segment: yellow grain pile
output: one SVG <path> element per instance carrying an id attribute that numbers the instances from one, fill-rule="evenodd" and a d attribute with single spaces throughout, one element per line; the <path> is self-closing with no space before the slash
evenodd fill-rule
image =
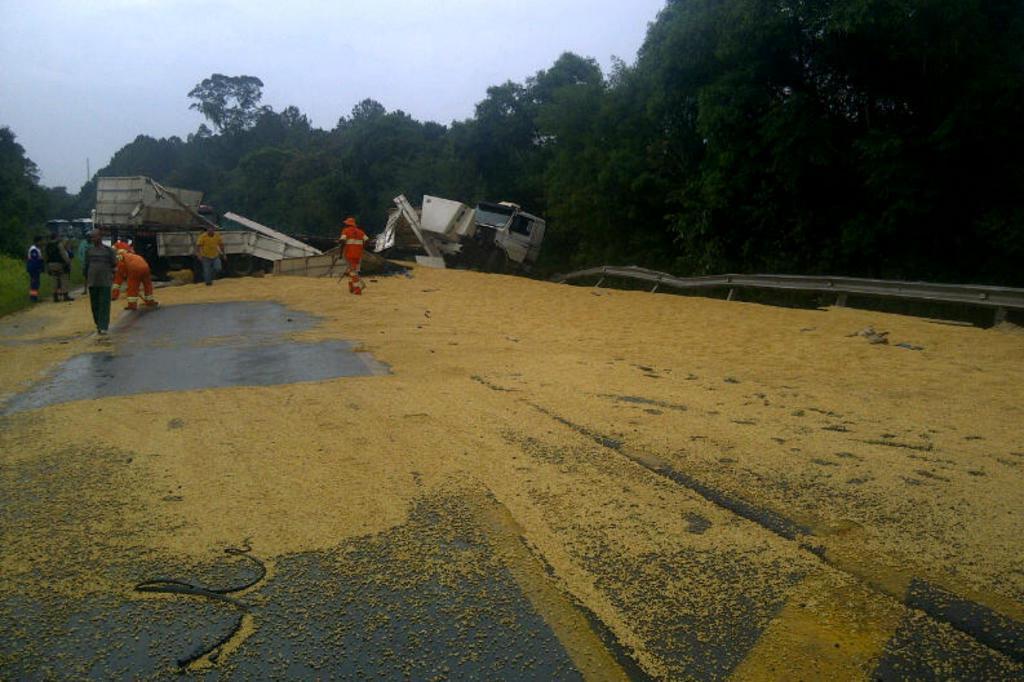
<path id="1" fill-rule="evenodd" d="M 296 340 L 347 339 L 391 367 L 391 375 L 288 385 L 151 394 L 68 404 L 3 418 L 0 465 L 8 467 L 72 443 L 132 454 L 130 518 L 147 518 L 114 541 L 160 554 L 201 556 L 246 537 L 264 557 L 329 548 L 403 524 L 414 501 L 451 487 L 490 495 L 510 514 L 532 552 L 551 566 L 558 588 L 594 611 L 652 674 L 671 677 L 679 672 L 657 647 L 660 626 L 684 608 L 712 612 L 721 593 L 748 581 L 750 593 L 796 594 L 819 609 L 800 618 L 833 623 L 832 630 L 809 628 L 785 617 L 771 626 L 780 651 L 792 651 L 793 638 L 822 639 L 802 653 L 808 670 L 864 673 L 903 611 L 888 595 L 899 594 L 911 576 L 922 576 L 1019 618 L 1024 591 L 1019 540 L 1024 529 L 1024 336 L 1007 329 L 984 330 L 848 309 L 798 310 L 668 295 L 579 288 L 481 273 L 415 269 L 411 277 L 379 278 L 358 298 L 332 278 L 233 279 L 160 291 L 161 307 L 203 302 L 273 300 L 323 318 Z M 67 356 L 97 350 L 86 300 L 66 306 L 43 306 L 0 323 L 0 393 L 16 392 Z M 799 545 L 654 472 L 660 466 L 680 471 L 699 483 L 808 528 L 835 563 L 829 567 Z M 636 575 L 638 557 L 723 556 L 747 572 L 727 584 L 725 576 L 695 564 L 692 576 L 657 574 L 659 562 L 644 559 L 645 575 Z M 15 533 L 2 556 L 1 574 L 31 571 Z M 831 650 L 833 635 L 864 644 L 839 660 Z M 890 344 L 872 344 L 854 333 L 869 327 L 888 331 Z M 782 576 L 790 570 L 810 577 L 794 589 Z M 47 543 L 46 533 L 24 533 L 25 542 Z M 868 594 L 854 575 L 884 587 Z M 748 666 L 741 669 L 754 678 L 771 674 Z"/>

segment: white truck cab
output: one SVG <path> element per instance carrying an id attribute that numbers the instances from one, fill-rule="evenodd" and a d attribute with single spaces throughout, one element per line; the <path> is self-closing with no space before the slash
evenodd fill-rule
<path id="1" fill-rule="evenodd" d="M 538 259 L 545 229 L 545 220 L 523 211 L 512 202 L 482 203 L 473 208 L 457 201 L 425 195 L 420 209 L 414 209 L 404 195 L 394 198 L 397 209 L 391 211 L 384 231 L 376 238 L 374 250 L 378 253 L 401 251 L 414 253 L 419 264 L 437 267 L 467 267 L 494 272 L 512 272 L 529 269 Z"/>

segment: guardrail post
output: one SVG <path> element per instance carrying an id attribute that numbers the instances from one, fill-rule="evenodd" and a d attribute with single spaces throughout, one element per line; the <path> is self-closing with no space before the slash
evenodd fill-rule
<path id="1" fill-rule="evenodd" d="M 1000 306 L 995 309 L 994 318 L 994 325 L 998 325 L 1006 321 L 1007 313 L 1006 308 Z"/>
<path id="2" fill-rule="evenodd" d="M 659 287 L 661 282 L 659 277 L 659 281 L 655 283 L 654 287 L 652 288 L 651 293 L 656 293 Z"/>
<path id="3" fill-rule="evenodd" d="M 727 297 L 727 301 L 733 301 L 735 297 L 736 289 L 734 288 L 730 288 Z"/>
<path id="4" fill-rule="evenodd" d="M 604 282 L 605 278 L 603 275 L 594 286 L 594 288 L 600 288 L 601 284 Z"/>
<path id="5" fill-rule="evenodd" d="M 847 303 L 847 293 L 839 293 L 835 302 L 836 307 L 846 307 Z"/>

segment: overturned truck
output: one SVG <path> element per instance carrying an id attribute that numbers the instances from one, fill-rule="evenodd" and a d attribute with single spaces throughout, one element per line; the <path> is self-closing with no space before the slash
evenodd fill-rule
<path id="1" fill-rule="evenodd" d="M 229 211 L 219 218 L 208 207 L 202 206 L 202 192 L 164 186 L 148 177 L 98 177 L 96 205 L 93 215 L 93 224 L 108 235 L 132 238 L 134 250 L 145 258 L 157 277 L 164 277 L 169 270 L 196 269 L 195 249 L 198 236 L 211 224 L 221 230 L 229 274 L 248 275 L 257 272 L 270 272 L 277 261 L 287 258 L 321 255 L 321 251 L 294 238 Z"/>
<path id="2" fill-rule="evenodd" d="M 403 194 L 394 199 L 395 208 L 391 209 L 384 231 L 376 237 L 374 251 L 390 257 L 414 256 L 418 263 L 434 267 L 462 267 L 492 272 L 512 273 L 529 271 L 539 256 L 545 230 L 545 220 L 521 210 L 518 205 L 507 202 L 479 204 L 474 208 L 453 200 L 425 195 L 421 209 L 414 208 Z"/>

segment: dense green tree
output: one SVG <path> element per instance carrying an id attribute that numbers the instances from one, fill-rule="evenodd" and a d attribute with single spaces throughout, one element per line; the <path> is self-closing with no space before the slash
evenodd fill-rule
<path id="1" fill-rule="evenodd" d="M 189 107 L 198 111 L 212 123 L 217 130 L 224 132 L 236 132 L 248 129 L 257 122 L 261 111 L 259 105 L 262 95 L 263 82 L 258 78 L 250 76 L 228 76 L 216 73 L 198 84 L 189 92 L 188 97 L 195 100 Z"/>
<path id="2" fill-rule="evenodd" d="M 946 0 L 910 4 L 884 0 L 836 0 L 818 3 L 735 0 L 725 3 L 671 2 L 649 37 L 639 67 L 649 72 L 665 95 L 655 110 L 670 132 L 665 142 L 681 150 L 704 148 L 689 157 L 677 188 L 672 223 L 682 239 L 684 260 L 695 270 L 758 269 L 951 279 L 1003 279 L 1013 274 L 1008 259 L 998 276 L 982 263 L 999 249 L 1016 248 L 1012 239 L 994 242 L 983 226 L 1002 222 L 1007 236 L 1021 233 L 1008 205 L 1020 182 L 1022 132 L 1012 123 L 1022 108 L 1021 40 L 1021 4 Z"/>
<path id="3" fill-rule="evenodd" d="M 507 82 L 501 85 L 488 88 L 486 98 L 476 105 L 476 117 L 469 124 L 467 137 L 458 151 L 474 160 L 478 172 L 482 178 L 485 194 L 494 199 L 510 200 L 523 205 L 538 207 L 543 200 L 543 189 L 541 185 L 542 166 L 539 155 L 541 145 L 536 122 L 537 108 L 531 97 L 528 87 L 514 82 Z"/>
<path id="4" fill-rule="evenodd" d="M 353 107 L 351 114 L 351 121 L 354 123 L 366 122 L 373 121 L 382 117 L 387 113 L 386 108 L 380 103 L 372 99 L 365 99 Z"/>
<path id="5" fill-rule="evenodd" d="M 38 185 L 38 168 L 26 155 L 24 148 L 16 141 L 16 137 L 9 127 L 3 126 L 0 130 L 0 252 L 23 258 L 27 247 L 31 242 L 31 231 L 40 231 L 47 217 L 48 207 L 48 193 Z"/>
<path id="6" fill-rule="evenodd" d="M 393 196 L 435 194 L 465 201 L 512 200 L 550 220 L 543 260 L 549 269 L 609 263 L 633 263 L 690 274 L 736 271 L 820 273 L 1024 284 L 1024 200 L 1024 128 L 1024 3 L 996 0 L 669 0 L 653 23 L 633 65 L 617 61 L 606 78 L 595 61 L 569 52 L 522 83 L 508 82 L 488 88 L 473 117 L 447 126 L 421 122 L 370 99 L 363 100 L 331 130 L 317 130 L 295 106 L 278 112 L 259 104 L 262 84 L 256 77 L 212 75 L 188 94 L 215 130 L 202 126 L 186 140 L 139 137 L 116 154 L 102 174 L 147 174 L 177 186 L 202 188 L 212 203 L 298 233 L 332 233 L 344 215 L 356 215 L 372 232 L 382 226 Z M 89 183 L 76 206 L 90 204 L 96 188 Z"/>

